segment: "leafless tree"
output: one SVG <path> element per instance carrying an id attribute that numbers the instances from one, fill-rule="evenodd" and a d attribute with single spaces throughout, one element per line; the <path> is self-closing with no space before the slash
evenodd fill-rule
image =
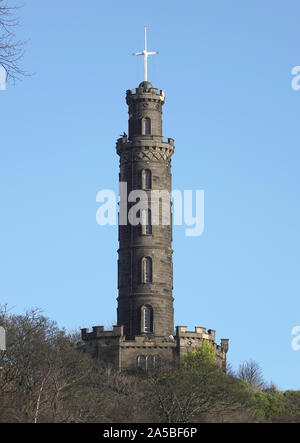
<path id="1" fill-rule="evenodd" d="M 266 385 L 263 377 L 262 370 L 260 366 L 256 361 L 250 360 L 246 361 L 240 365 L 238 370 L 237 373 L 237 377 L 242 380 L 246 381 L 252 388 L 259 390 L 264 389 Z"/>
<path id="2" fill-rule="evenodd" d="M 153 387 L 152 396 L 155 405 L 154 410 L 159 411 L 160 421 L 168 423 L 184 423 L 198 421 L 209 421 L 209 416 L 217 415 L 219 422 L 221 416 L 227 416 L 240 410 L 245 401 L 244 395 L 240 395 L 239 390 L 239 385 L 233 377 L 226 376 L 219 368 L 212 364 L 203 363 L 199 360 L 197 367 L 183 367 L 175 372 L 169 372 L 159 373 L 150 378 Z"/>
<path id="3" fill-rule="evenodd" d="M 18 39 L 15 33 L 15 29 L 19 26 L 19 21 L 16 12 L 22 6 L 10 6 L 7 0 L 0 0 L 0 63 L 7 73 L 7 79 L 13 83 L 20 79 L 23 75 L 30 75 L 20 67 L 20 61 L 24 54 L 24 46 L 26 42 Z"/>

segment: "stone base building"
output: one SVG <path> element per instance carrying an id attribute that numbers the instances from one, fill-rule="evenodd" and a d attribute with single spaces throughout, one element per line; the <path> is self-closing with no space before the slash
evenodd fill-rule
<path id="1" fill-rule="evenodd" d="M 228 339 L 221 339 L 221 345 L 215 344 L 215 330 L 207 330 L 202 327 L 195 327 L 195 331 L 187 331 L 185 326 L 176 326 L 176 334 L 174 337 L 164 338 L 146 335 L 137 335 L 131 340 L 126 340 L 123 326 L 114 326 L 112 331 L 104 331 L 104 326 L 95 326 L 91 333 L 86 329 L 82 329 L 82 338 L 85 343 L 85 350 L 94 357 L 105 363 L 109 363 L 120 370 L 133 370 L 137 368 L 150 369 L 157 367 L 164 363 L 169 363 L 174 364 L 178 363 L 179 359 L 186 355 L 188 351 L 195 351 L 196 348 L 202 346 L 203 340 L 207 340 L 214 345 L 217 365 L 225 371 L 226 369 L 226 354 L 228 350 Z"/>

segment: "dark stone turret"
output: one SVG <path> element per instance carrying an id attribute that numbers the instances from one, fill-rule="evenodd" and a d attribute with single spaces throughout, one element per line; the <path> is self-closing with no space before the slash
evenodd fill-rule
<path id="1" fill-rule="evenodd" d="M 161 337 L 167 337 L 174 334 L 173 307 L 172 289 L 173 285 L 172 262 L 172 228 L 170 219 L 170 225 L 151 225 L 147 232 L 141 225 L 133 226 L 129 224 L 119 227 L 119 265 L 118 269 L 119 281 L 118 314 L 118 324 L 124 325 L 124 332 L 126 337 L 133 338 L 137 335 L 148 333 Z M 127 182 L 127 197 L 132 190 L 141 189 L 147 193 L 150 208 L 152 190 L 166 190 L 171 194 L 171 156 L 174 150 L 173 140 L 163 141 L 162 134 L 162 106 L 164 102 L 164 92 L 152 87 L 152 83 L 143 81 L 135 91 L 127 90 L 126 99 L 129 109 L 129 139 L 120 138 L 117 143 L 117 152 L 120 156 L 120 182 Z M 146 259 L 151 261 L 151 277 L 149 282 L 143 274 L 143 263 Z M 151 308 L 150 331 L 146 330 L 144 323 L 145 307 Z"/>

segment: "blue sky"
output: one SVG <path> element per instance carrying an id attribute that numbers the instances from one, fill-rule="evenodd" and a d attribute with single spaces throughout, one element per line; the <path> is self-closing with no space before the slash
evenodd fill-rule
<path id="1" fill-rule="evenodd" d="M 175 138 L 175 154 L 172 161 L 173 187 L 177 189 L 203 189 L 205 193 L 205 231 L 201 237 L 185 237 L 183 227 L 174 227 L 174 274 L 175 324 L 216 329 L 217 339 L 230 337 L 229 360 L 235 369 L 240 362 L 253 358 L 261 364 L 266 379 L 274 381 L 281 389 L 299 389 L 300 352 L 291 350 L 292 328 L 300 323 L 299 273 L 300 245 L 299 116 L 300 92 L 291 89 L 292 68 L 300 64 L 299 2 L 270 0 L 220 1 L 119 1 L 30 0 L 19 13 L 21 20 L 18 36 L 28 41 L 23 67 L 36 74 L 0 93 L 1 121 L 0 199 L 1 203 L 0 264 L 0 297 L 18 314 L 31 307 L 39 307 L 62 327 L 69 329 L 115 323 L 117 288 L 117 227 L 100 227 L 96 222 L 96 193 L 102 189 L 118 190 L 118 157 L 115 151 L 115 142 L 120 133 L 127 130 L 126 89 L 135 88 L 142 79 L 142 58 L 130 55 L 143 48 L 143 25 L 149 26 L 149 49 L 160 52 L 149 60 L 149 81 L 167 92 L 163 118 L 164 136 Z"/>

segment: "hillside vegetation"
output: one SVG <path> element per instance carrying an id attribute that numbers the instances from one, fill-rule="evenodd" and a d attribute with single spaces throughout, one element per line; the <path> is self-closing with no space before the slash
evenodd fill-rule
<path id="1" fill-rule="evenodd" d="M 222 373 L 214 364 L 214 356 L 209 342 L 196 351 L 187 355 L 180 367 L 166 367 L 151 373 L 138 372 L 130 373 L 120 373 L 109 367 L 102 366 L 89 356 L 80 351 L 80 337 L 76 334 L 68 334 L 63 330 L 59 329 L 56 323 L 43 316 L 39 311 L 33 310 L 22 315 L 11 315 L 3 308 L 0 313 L 0 323 L 7 331 L 7 351 L 0 353 L 0 422 L 106 422 L 110 423 L 125 422 L 158 422 L 168 423 L 209 422 L 300 422 L 300 391 L 279 392 L 274 385 L 267 385 L 264 381 L 258 364 L 252 361 L 242 364 L 236 374 L 229 370 L 227 374 Z"/>

